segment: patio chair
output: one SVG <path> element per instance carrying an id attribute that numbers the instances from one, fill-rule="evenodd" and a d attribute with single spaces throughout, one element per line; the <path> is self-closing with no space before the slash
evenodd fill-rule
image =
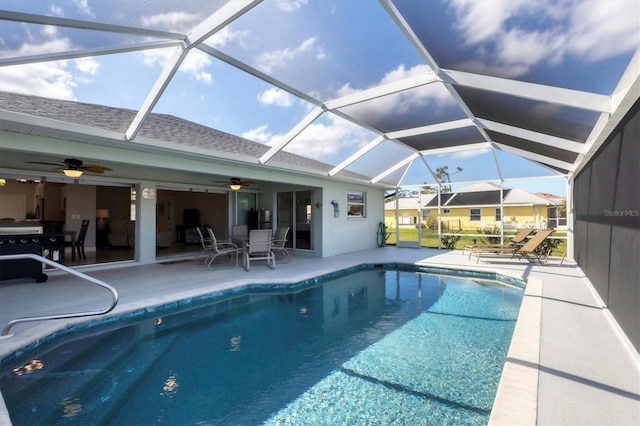
<path id="1" fill-rule="evenodd" d="M 275 235 L 272 241 L 272 250 L 276 256 L 281 253 L 283 261 L 286 258 L 288 262 L 292 258 L 286 247 L 288 232 L 289 234 L 290 227 L 286 227 L 282 226 L 277 228 Z"/>
<path id="2" fill-rule="evenodd" d="M 213 262 L 216 258 L 222 255 L 230 255 L 230 264 L 235 254 L 235 264 L 234 268 L 237 268 L 238 264 L 238 256 L 239 252 L 238 248 L 236 244 L 230 242 L 226 242 L 218 241 L 211 227 L 207 227 L 208 232 L 212 248 L 206 261 L 206 265 L 210 270 Z"/>
<path id="3" fill-rule="evenodd" d="M 472 254 L 477 254 L 477 258 L 476 263 L 478 263 L 481 253 L 491 253 L 496 254 L 505 253 L 512 254 L 512 259 L 515 255 L 520 259 L 529 259 L 534 256 L 542 265 L 542 257 L 544 254 L 537 250 L 542 243 L 552 232 L 553 232 L 552 228 L 548 230 L 540 230 L 522 246 L 516 245 L 512 245 L 481 247 L 472 250 Z M 546 253 L 546 257 L 548 257 L 548 253 Z"/>
<path id="4" fill-rule="evenodd" d="M 214 248 L 210 238 L 203 235 L 202 230 L 198 227 L 196 227 L 197 231 L 200 241 L 201 245 L 201 249 L 194 258 L 194 260 L 197 264 L 200 258 L 204 259 L 205 265 L 210 254 Z"/>
<path id="5" fill-rule="evenodd" d="M 232 225 L 232 229 L 231 238 L 234 243 L 240 247 L 244 246 L 244 242 L 248 240 L 249 236 L 248 226 L 246 223 L 241 225 Z"/>
<path id="6" fill-rule="evenodd" d="M 266 260 L 268 265 L 271 269 L 275 269 L 275 256 L 272 249 L 271 233 L 271 229 L 263 229 L 261 230 L 251 230 L 249 234 L 249 241 L 246 242 L 244 248 L 244 266 L 247 272 L 250 270 L 250 262 L 253 260 Z"/>
<path id="7" fill-rule="evenodd" d="M 519 244 L 523 244 L 525 240 L 534 230 L 534 228 L 523 228 L 515 235 L 514 235 L 506 245 L 513 246 Z M 462 254 L 467 250 L 469 250 L 469 260 L 471 257 L 472 251 L 476 248 L 497 246 L 500 247 L 505 245 L 503 244 L 468 244 L 463 247 Z"/>

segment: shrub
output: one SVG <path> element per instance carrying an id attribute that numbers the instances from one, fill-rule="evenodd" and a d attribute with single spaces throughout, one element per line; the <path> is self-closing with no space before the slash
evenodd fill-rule
<path id="1" fill-rule="evenodd" d="M 435 215 L 431 215 L 427 218 L 426 222 L 426 226 L 431 230 L 435 230 L 438 229 L 438 221 L 436 216 Z"/>
<path id="2" fill-rule="evenodd" d="M 495 226 L 491 229 L 482 229 L 478 232 L 483 233 L 488 236 L 484 238 L 481 238 L 481 241 L 486 244 L 500 244 L 500 230 L 497 226 L 493 225 Z"/>
<path id="3" fill-rule="evenodd" d="M 442 246 L 446 249 L 455 249 L 455 247 L 456 243 L 460 240 L 461 236 L 457 235 L 445 235 L 441 237 L 441 242 Z"/>

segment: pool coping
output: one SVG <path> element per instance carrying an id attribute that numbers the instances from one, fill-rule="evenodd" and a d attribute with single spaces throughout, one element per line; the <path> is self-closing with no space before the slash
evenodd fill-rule
<path id="1" fill-rule="evenodd" d="M 159 314 L 182 307 L 186 308 L 196 303 L 203 303 L 244 294 L 272 291 L 300 291 L 332 278 L 363 270 L 380 269 L 390 269 L 495 280 L 524 288 L 523 299 L 490 416 L 489 424 L 535 424 L 537 415 L 538 370 L 540 335 L 541 298 L 532 296 L 541 295 L 542 281 L 531 277 L 525 282 L 522 278 L 484 269 L 476 269 L 472 267 L 445 267 L 398 262 L 364 262 L 359 264 L 311 277 L 294 277 L 286 281 L 253 283 L 249 282 L 232 282 L 222 288 L 191 290 L 121 305 L 112 311 L 99 317 L 84 317 L 50 321 L 22 332 L 0 354 L 0 365 L 8 363 L 48 342 L 69 334 L 107 327 L 123 321 L 130 321 L 153 314 Z M 0 389 L 0 424 L 12 424 Z M 535 369 L 518 364 L 521 360 L 534 363 Z"/>

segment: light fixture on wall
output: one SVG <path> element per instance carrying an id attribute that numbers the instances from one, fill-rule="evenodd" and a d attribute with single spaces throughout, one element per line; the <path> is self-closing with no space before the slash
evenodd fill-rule
<path id="1" fill-rule="evenodd" d="M 83 172 L 82 170 L 74 169 L 63 169 L 63 174 L 64 172 L 65 176 L 72 178 L 77 178 L 81 176 L 82 176 Z"/>
<path id="2" fill-rule="evenodd" d="M 5 186 L 6 184 L 6 179 L 4 178 L 0 178 L 0 186 Z"/>

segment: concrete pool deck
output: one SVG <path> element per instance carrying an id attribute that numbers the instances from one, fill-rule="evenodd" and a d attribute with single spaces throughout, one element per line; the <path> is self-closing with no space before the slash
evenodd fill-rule
<path id="1" fill-rule="evenodd" d="M 640 424 L 640 360 L 636 351 L 631 347 L 579 268 L 574 263 L 565 261 L 563 266 L 552 260 L 545 266 L 512 259 L 508 256 L 483 256 L 478 264 L 459 251 L 387 247 L 325 258 L 294 255 L 291 262 L 278 264 L 275 271 L 257 262 L 250 272 L 221 265 L 212 270 L 187 259 L 178 259 L 170 263 L 121 267 L 105 264 L 76 269 L 116 287 L 120 297 L 118 306 L 108 316 L 252 283 L 273 283 L 294 282 L 365 263 L 408 263 L 447 268 L 495 272 L 528 281 L 522 306 L 489 424 L 587 425 Z M 47 283 L 39 284 L 27 279 L 0 282 L 0 327 L 19 317 L 105 308 L 111 299 L 107 291 L 64 273 L 52 272 Z M 0 360 L 17 350 L 67 325 L 78 323 L 82 318 L 18 324 L 10 330 L 15 336 L 0 340 Z M 4 403 L 0 397 L 0 425 L 9 421 Z"/>

